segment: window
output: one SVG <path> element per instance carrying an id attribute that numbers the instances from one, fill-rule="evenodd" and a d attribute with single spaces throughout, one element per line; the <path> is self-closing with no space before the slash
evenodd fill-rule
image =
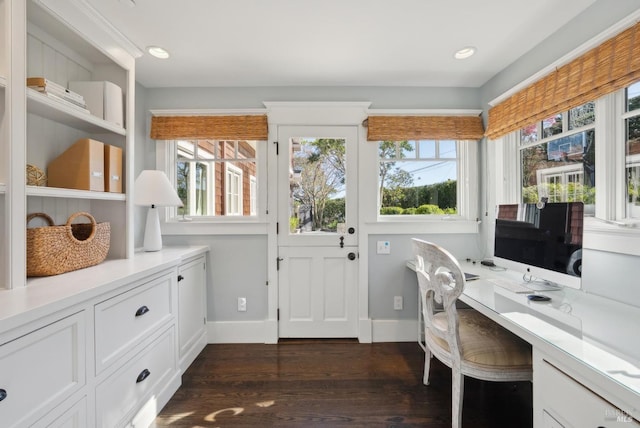
<path id="1" fill-rule="evenodd" d="M 528 126 L 520 130 L 520 163 L 522 183 L 521 196 L 524 203 L 534 203 L 544 198 L 550 202 L 583 201 L 586 207 L 585 212 L 593 214 L 595 201 L 595 103 L 591 102 L 563 113 L 555 115 Z"/>
<path id="2" fill-rule="evenodd" d="M 406 140 L 404 141 L 382 141 L 378 143 L 379 173 L 378 187 L 379 197 L 379 215 L 418 215 L 422 214 L 441 215 L 449 215 L 458 213 L 459 143 L 453 140 Z"/>
<path id="3" fill-rule="evenodd" d="M 626 218 L 631 219 L 640 219 L 640 153 L 640 82 L 630 86 L 625 89 L 625 148 L 626 180 Z"/>
<path id="4" fill-rule="evenodd" d="M 257 158 L 255 141 L 191 140 L 176 140 L 169 144 L 174 149 L 176 190 L 184 205 L 176 210 L 177 216 L 202 217 L 225 216 L 255 216 L 257 212 Z"/>

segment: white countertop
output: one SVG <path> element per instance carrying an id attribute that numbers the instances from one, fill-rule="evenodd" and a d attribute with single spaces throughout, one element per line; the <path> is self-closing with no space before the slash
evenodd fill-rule
<path id="1" fill-rule="evenodd" d="M 107 260 L 95 266 L 49 277 L 29 278 L 25 287 L 6 290 L 0 290 L 0 334 L 44 316 L 96 297 L 137 280 L 177 265 L 183 260 L 208 252 L 208 246 L 176 246 L 174 247 L 165 247 L 159 252 L 137 252 L 130 259 Z"/>
<path id="2" fill-rule="evenodd" d="M 498 270 L 469 262 L 461 262 L 462 271 L 479 275 L 479 279 L 467 282 L 460 300 L 477 310 L 521 337 L 539 349 L 562 360 L 569 366 L 584 369 L 596 382 L 609 383 L 616 396 L 628 404 L 632 410 L 640 411 L 640 309 L 635 307 L 570 288 L 563 288 L 553 291 L 536 291 L 552 298 L 546 302 L 533 302 L 527 299 L 527 294 L 517 294 L 496 285 L 488 279 L 495 278 L 507 279 L 523 284 L 523 276 L 515 272 Z M 530 284 L 535 290 L 541 287 L 537 284 Z M 407 266 L 413 268 L 411 260 Z"/>

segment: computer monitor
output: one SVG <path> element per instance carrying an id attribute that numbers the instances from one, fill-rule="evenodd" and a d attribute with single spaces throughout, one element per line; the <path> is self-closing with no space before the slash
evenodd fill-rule
<path id="1" fill-rule="evenodd" d="M 542 203 L 534 204 L 504 205 L 499 206 L 495 226 L 494 261 L 497 265 L 529 275 L 535 279 L 539 279 L 565 286 L 579 289 L 581 285 L 582 245 L 584 207 L 582 202 L 550 203 Z"/>

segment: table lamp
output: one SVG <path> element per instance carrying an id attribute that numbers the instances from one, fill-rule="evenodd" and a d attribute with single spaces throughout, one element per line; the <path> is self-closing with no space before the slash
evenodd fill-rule
<path id="1" fill-rule="evenodd" d="M 160 223 L 159 219 L 158 206 L 184 206 L 164 172 L 157 170 L 143 170 L 135 181 L 134 187 L 135 191 L 134 204 L 149 207 L 147 214 L 143 246 L 145 251 L 158 251 L 162 249 L 162 241 Z"/>

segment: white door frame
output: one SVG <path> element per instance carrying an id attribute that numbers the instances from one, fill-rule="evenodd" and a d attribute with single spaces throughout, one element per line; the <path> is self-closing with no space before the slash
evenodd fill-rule
<path id="1" fill-rule="evenodd" d="M 277 212 L 277 163 L 276 152 L 277 130 L 279 125 L 324 125 L 331 126 L 350 125 L 358 127 L 358 145 L 366 141 L 366 129 L 363 125 L 363 121 L 367 118 L 370 102 L 264 102 L 267 111 L 269 128 L 268 145 L 268 218 L 269 226 L 267 255 L 268 259 L 268 314 L 264 324 L 265 328 L 264 335 L 266 343 L 278 343 L 278 275 L 276 263 L 278 252 L 278 239 L 276 234 Z M 366 250 L 367 246 L 367 234 L 363 231 L 362 213 L 359 213 L 358 226 L 359 232 L 358 236 L 360 252 L 360 259 L 358 277 L 358 337 L 361 342 L 369 343 L 372 339 L 371 324 L 368 311 L 368 301 L 369 297 L 368 288 L 367 264 L 368 254 Z M 362 175 L 362 168 L 358 168 L 358 174 Z"/>

